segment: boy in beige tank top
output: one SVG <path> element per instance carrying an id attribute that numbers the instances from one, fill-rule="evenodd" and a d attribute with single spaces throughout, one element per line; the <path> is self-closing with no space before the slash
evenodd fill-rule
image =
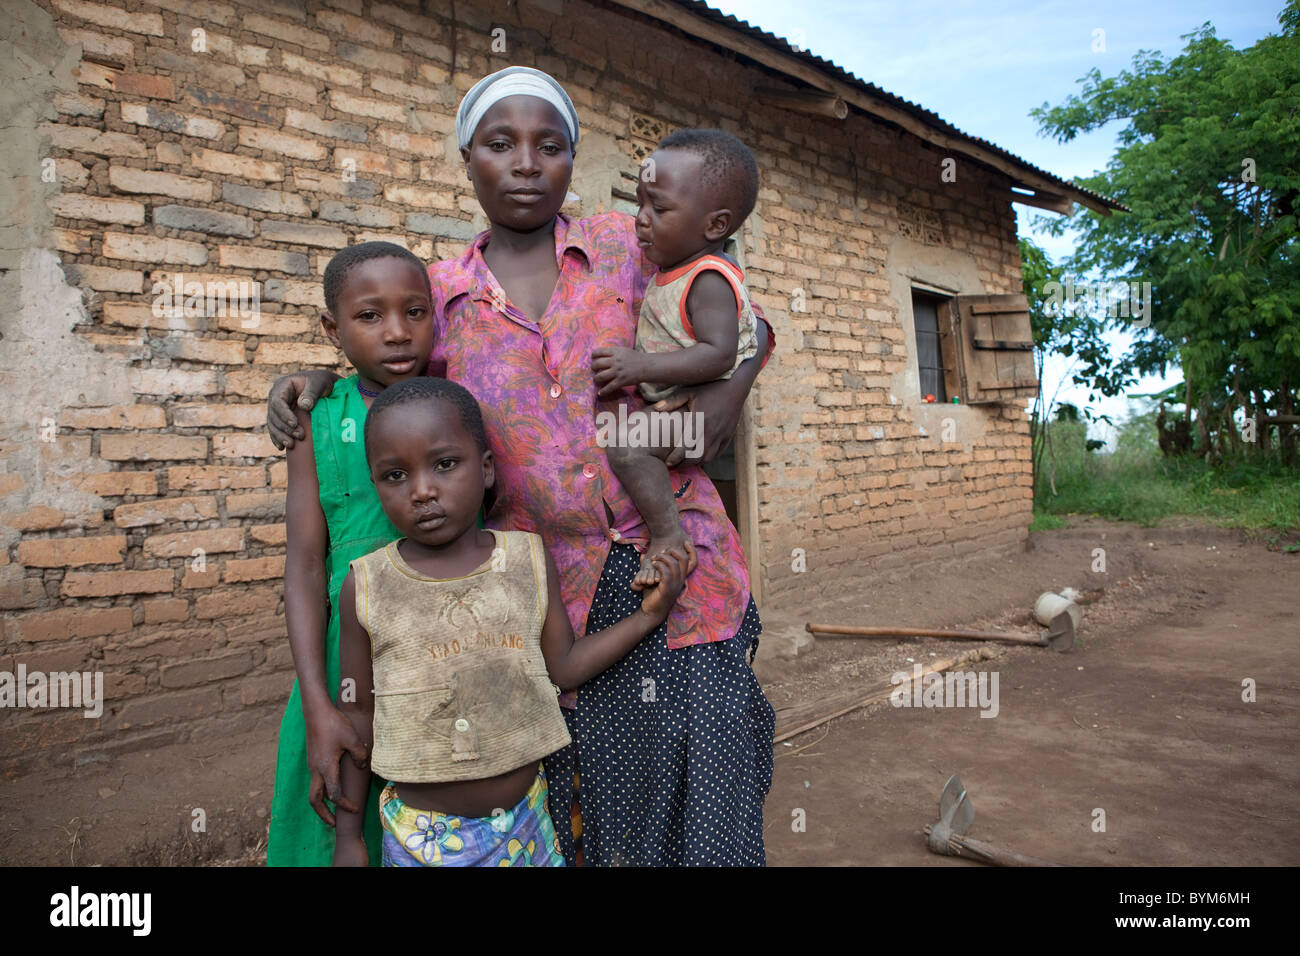
<path id="1" fill-rule="evenodd" d="M 576 688 L 612 665 L 663 622 L 684 584 L 692 548 L 672 549 L 655 559 L 660 582 L 645 593 L 639 612 L 576 643 L 561 595 L 556 567 L 535 533 L 484 531 L 475 522 L 487 488 L 494 484 L 493 462 L 478 405 L 467 390 L 444 379 L 416 378 L 390 386 L 371 404 L 364 427 L 367 462 L 385 514 L 403 538 L 352 562 L 339 599 L 340 708 L 353 723 L 371 755 L 369 770 L 342 761 L 342 795 L 363 809 L 371 770 L 391 781 L 380 796 L 384 866 L 460 865 L 564 865 L 546 805 L 547 788 L 540 760 L 571 742 L 556 699 L 557 687 Z M 361 815 L 339 804 L 334 865 L 367 865 Z"/>
<path id="2" fill-rule="evenodd" d="M 686 129 L 667 136 L 643 165 L 637 189 L 639 208 L 635 227 L 645 256 L 659 267 L 640 308 L 635 349 L 609 348 L 592 350 L 592 366 L 600 398 L 614 400 L 625 387 L 636 386 L 647 403 L 671 397 L 679 388 L 730 378 L 738 366 L 757 352 L 756 322 L 738 265 L 721 253 L 725 242 L 743 223 L 755 206 L 758 186 L 757 167 L 752 154 L 738 139 L 719 129 Z M 698 457 L 703 432 L 686 407 L 673 413 L 629 409 L 626 397 L 598 419 L 598 434 L 612 469 L 646 522 L 650 536 L 635 583 L 645 587 L 657 580 L 653 556 L 685 543 L 665 458 L 684 439 L 689 457 Z"/>

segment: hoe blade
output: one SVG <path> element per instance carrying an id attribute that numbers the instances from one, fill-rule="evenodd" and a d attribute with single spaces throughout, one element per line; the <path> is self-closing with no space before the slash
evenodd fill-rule
<path id="1" fill-rule="evenodd" d="M 953 834 L 965 834 L 973 821 L 974 809 L 958 774 L 953 774 L 947 782 L 941 794 L 940 803 L 940 825 Z"/>
<path id="2" fill-rule="evenodd" d="M 1073 620 L 1068 613 L 1062 612 L 1053 618 L 1044 639 L 1046 646 L 1053 651 L 1062 652 L 1069 650 L 1073 646 L 1075 639 L 1075 630 Z"/>

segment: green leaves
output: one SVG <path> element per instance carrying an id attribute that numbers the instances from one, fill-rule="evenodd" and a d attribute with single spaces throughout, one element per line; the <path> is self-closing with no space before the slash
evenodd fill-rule
<path id="1" fill-rule="evenodd" d="M 1110 78 L 1094 69 L 1080 80 L 1080 91 L 1057 106 L 1032 110 L 1043 134 L 1062 142 L 1115 121 L 1122 122 L 1117 150 L 1104 171 L 1077 180 L 1080 185 L 1118 199 L 1133 211 L 1104 217 L 1083 209 L 1050 227 L 1058 235 L 1069 226 L 1083 235 L 1076 251 L 1062 266 L 1067 275 L 1099 277 L 1102 282 L 1139 278 L 1153 283 L 1152 328 L 1143 331 L 1118 365 L 1123 372 L 1153 372 L 1177 363 L 1188 372 L 1194 405 L 1204 410 L 1242 404 L 1242 395 L 1264 408 L 1294 407 L 1293 386 L 1300 384 L 1300 245 L 1300 0 L 1289 0 L 1279 16 L 1280 31 L 1241 51 L 1218 38 L 1209 22 L 1186 37 L 1183 51 L 1171 59 L 1142 50 L 1129 68 Z M 1036 341 L 1042 346 L 1108 360 L 1096 347 L 1102 330 L 1125 321 L 1102 318 L 1096 327 L 1077 317 L 1037 318 Z M 1050 280 L 1049 269 L 1023 250 L 1027 290 Z M 1084 372 L 1103 390 L 1117 379 L 1090 366 Z"/>
<path id="2" fill-rule="evenodd" d="M 1065 279 L 1065 268 L 1053 264 L 1042 249 L 1023 237 L 1020 243 L 1024 292 L 1029 303 L 1031 323 L 1040 370 L 1045 353 L 1052 352 L 1077 359 L 1072 381 L 1102 395 L 1115 396 L 1135 380 L 1130 370 L 1115 364 L 1103 336 L 1106 326 L 1105 314 L 1094 313 L 1067 300 L 1055 308 L 1050 290 L 1054 282 L 1058 288 Z"/>

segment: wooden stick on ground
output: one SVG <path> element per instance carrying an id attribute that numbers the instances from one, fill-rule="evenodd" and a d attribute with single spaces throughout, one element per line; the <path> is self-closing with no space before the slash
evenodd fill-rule
<path id="1" fill-rule="evenodd" d="M 963 629 L 939 629 L 881 626 L 848 626 L 815 624 L 810 622 L 804 627 L 808 632 L 833 636 L 906 637 L 929 637 L 955 639 L 986 640 L 1017 644 L 1042 644 L 1042 639 L 1038 636 L 1009 632 Z"/>
<path id="2" fill-rule="evenodd" d="M 1052 867 L 1063 867 L 1067 864 L 1026 855 L 1018 852 L 997 847 L 984 841 L 968 837 L 962 834 L 950 834 L 948 841 L 949 855 L 999 866 Z M 929 836 L 933 825 L 926 825 L 925 832 Z"/>
<path id="3" fill-rule="evenodd" d="M 778 726 L 774 744 L 796 736 L 831 720 L 878 701 L 888 699 L 891 694 L 900 688 L 907 687 L 916 676 L 914 671 L 908 671 L 906 679 L 898 684 L 886 684 L 863 695 L 861 691 L 853 691 L 828 700 L 822 699 L 809 704 L 803 704 L 783 710 L 778 715 Z M 994 657 L 998 654 L 987 648 L 980 648 L 954 657 L 935 661 L 923 666 L 920 676 L 922 680 L 926 674 L 942 672 L 961 664 Z"/>

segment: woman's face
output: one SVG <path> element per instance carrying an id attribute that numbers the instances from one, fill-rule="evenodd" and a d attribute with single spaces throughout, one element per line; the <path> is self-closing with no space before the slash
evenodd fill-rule
<path id="1" fill-rule="evenodd" d="M 505 97 L 489 109 L 474 132 L 470 146 L 461 150 L 480 205 L 491 222 L 521 232 L 529 232 L 549 224 L 563 205 L 572 175 L 573 155 L 566 125 L 556 108 L 545 100 L 527 94 Z"/>

